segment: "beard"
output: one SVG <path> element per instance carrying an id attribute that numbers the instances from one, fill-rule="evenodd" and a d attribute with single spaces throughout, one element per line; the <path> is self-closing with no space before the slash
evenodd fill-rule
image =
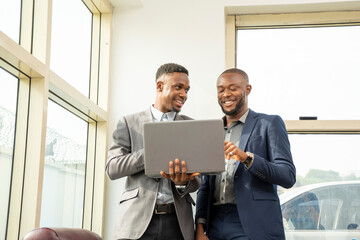
<path id="1" fill-rule="evenodd" d="M 239 111 L 241 107 L 241 102 L 239 101 L 236 105 L 234 109 L 227 111 L 225 110 L 221 104 L 220 105 L 222 110 L 225 115 L 230 115 L 228 116 L 236 115 Z"/>
<path id="2" fill-rule="evenodd" d="M 172 106 L 171 111 L 174 112 L 178 113 L 182 110 L 180 109 L 176 109 L 176 108 Z"/>
<path id="3" fill-rule="evenodd" d="M 221 102 L 219 100 L 219 104 L 222 110 L 225 115 L 232 116 L 238 114 L 241 110 L 241 109 L 244 105 L 245 104 L 245 95 L 243 95 L 244 97 L 243 97 L 240 99 L 239 100 L 236 104 L 236 105 L 233 109 L 228 111 L 224 109 L 222 105 L 221 106 Z"/>

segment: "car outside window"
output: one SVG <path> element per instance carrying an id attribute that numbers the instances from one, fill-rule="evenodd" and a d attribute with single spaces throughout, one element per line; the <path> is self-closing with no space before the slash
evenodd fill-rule
<path id="1" fill-rule="evenodd" d="M 345 181 L 341 182 L 332 182 L 317 184 L 313 184 L 302 187 L 292 189 L 280 195 L 281 205 L 283 216 L 284 227 L 287 235 L 287 239 L 297 239 L 301 237 L 308 240 L 327 239 L 347 239 L 356 240 L 360 239 L 360 181 Z"/>

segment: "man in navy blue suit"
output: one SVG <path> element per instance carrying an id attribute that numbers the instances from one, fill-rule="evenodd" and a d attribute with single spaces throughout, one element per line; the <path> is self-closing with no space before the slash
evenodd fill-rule
<path id="1" fill-rule="evenodd" d="M 233 68 L 225 71 L 218 77 L 217 84 L 218 102 L 225 114 L 224 119 L 225 144 L 225 159 L 226 169 L 223 173 L 216 175 L 203 175 L 201 186 L 198 191 L 196 210 L 196 240 L 203 240 L 262 240 L 273 239 L 280 240 L 285 239 L 281 210 L 277 193 L 277 185 L 287 188 L 293 187 L 296 180 L 296 171 L 292 158 L 287 132 L 283 120 L 278 115 L 268 115 L 254 112 L 248 108 L 248 97 L 252 89 L 246 73 L 239 69 Z"/>

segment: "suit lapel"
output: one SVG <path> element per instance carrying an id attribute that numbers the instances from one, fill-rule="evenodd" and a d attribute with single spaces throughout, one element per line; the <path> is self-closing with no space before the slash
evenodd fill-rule
<path id="1" fill-rule="evenodd" d="M 246 147 L 250 136 L 252 132 L 255 125 L 256 125 L 257 119 L 258 114 L 254 112 L 250 109 L 247 118 L 243 127 L 242 133 L 240 139 L 239 148 L 244 151 L 246 151 Z M 240 163 L 238 160 L 236 163 L 235 171 L 235 173 Z"/>
<path id="2" fill-rule="evenodd" d="M 141 112 L 139 116 L 141 120 L 143 123 L 146 122 L 152 122 L 153 120 L 151 112 L 151 110 L 149 107 L 148 109 L 142 112 Z"/>
<path id="3" fill-rule="evenodd" d="M 175 121 L 184 120 L 182 116 L 180 114 L 176 114 L 175 119 Z"/>

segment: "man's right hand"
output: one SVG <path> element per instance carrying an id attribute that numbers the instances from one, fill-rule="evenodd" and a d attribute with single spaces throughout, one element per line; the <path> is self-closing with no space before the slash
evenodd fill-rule
<path id="1" fill-rule="evenodd" d="M 197 224 L 196 235 L 196 240 L 209 240 L 209 239 L 205 233 L 204 234 L 204 229 L 203 224 Z"/>

